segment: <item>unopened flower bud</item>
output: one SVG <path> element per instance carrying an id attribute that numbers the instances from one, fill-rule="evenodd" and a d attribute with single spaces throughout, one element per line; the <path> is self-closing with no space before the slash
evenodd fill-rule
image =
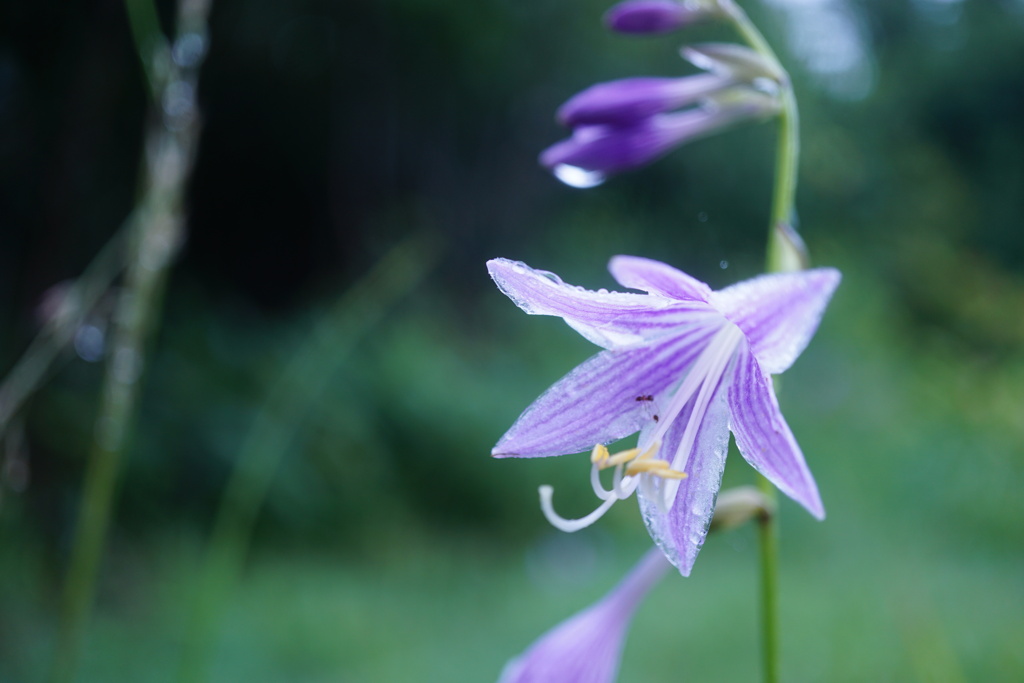
<path id="1" fill-rule="evenodd" d="M 598 602 L 555 627 L 543 635 L 522 654 L 508 663 L 501 674 L 499 683 L 613 683 L 617 676 L 621 654 L 633 613 L 650 589 L 663 578 L 670 566 L 661 550 L 655 548 L 648 552 L 616 587 Z"/>
<path id="2" fill-rule="evenodd" d="M 778 64 L 766 59 L 755 51 L 747 47 L 731 43 L 705 43 L 684 47 L 681 51 L 682 56 L 697 67 L 720 76 L 748 82 L 755 82 L 759 80 L 768 79 L 780 85 L 788 83 L 788 77 Z"/>
<path id="3" fill-rule="evenodd" d="M 758 119 L 777 111 L 777 105 L 771 97 L 745 86 L 728 88 L 717 95 L 705 99 L 701 106 L 679 112 L 658 114 L 625 126 L 603 125 L 582 126 L 575 129 L 572 137 L 555 144 L 541 153 L 540 162 L 569 184 L 585 187 L 596 185 L 607 176 L 643 166 L 654 161 L 678 146 L 720 131 L 740 121 Z M 572 177 L 584 177 L 586 182 L 573 182 Z"/>
<path id="4" fill-rule="evenodd" d="M 557 117 L 560 122 L 569 127 L 602 124 L 628 125 L 657 114 L 674 110 L 694 103 L 735 83 L 735 79 L 713 74 L 698 74 L 682 78 L 632 78 L 597 84 L 581 92 L 569 100 L 558 110 Z"/>
<path id="5" fill-rule="evenodd" d="M 736 119 L 751 120 L 763 119 L 778 114 L 782 106 L 776 93 L 769 93 L 751 86 L 741 85 L 728 88 L 708 96 L 702 101 L 702 106 L 709 110 L 728 110 Z"/>
<path id="6" fill-rule="evenodd" d="M 606 12 L 604 19 L 606 26 L 612 30 L 622 33 L 635 34 L 661 34 L 671 32 L 713 16 L 716 12 L 715 3 L 697 0 L 686 2 L 677 2 L 670 0 L 627 0 L 616 5 Z"/>
<path id="7" fill-rule="evenodd" d="M 770 245 L 769 261 L 772 265 L 772 272 L 791 272 L 803 270 L 809 268 L 810 262 L 805 243 L 794 227 L 788 223 L 782 222 L 772 227 L 774 232 Z"/>
<path id="8" fill-rule="evenodd" d="M 754 518 L 770 517 L 774 512 L 774 503 L 763 493 L 754 486 L 742 486 L 722 491 L 718 496 L 713 517 L 710 526 L 710 531 L 722 531 L 739 526 Z"/>

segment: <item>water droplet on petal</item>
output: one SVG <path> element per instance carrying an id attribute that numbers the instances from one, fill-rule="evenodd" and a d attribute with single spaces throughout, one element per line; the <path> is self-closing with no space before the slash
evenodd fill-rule
<path id="1" fill-rule="evenodd" d="M 724 270 L 728 268 L 729 264 L 730 263 L 726 260 L 721 260 L 719 264 L 720 268 Z"/>
<path id="2" fill-rule="evenodd" d="M 606 179 L 606 175 L 598 171 L 589 171 L 582 168 L 573 166 L 566 164 L 558 164 L 552 170 L 554 176 L 567 185 L 577 188 L 584 189 L 595 187 L 603 183 Z"/>

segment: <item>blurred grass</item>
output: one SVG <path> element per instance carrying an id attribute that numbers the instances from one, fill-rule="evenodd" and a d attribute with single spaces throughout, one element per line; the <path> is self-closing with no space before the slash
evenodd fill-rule
<path id="1" fill-rule="evenodd" d="M 589 505 L 583 457 L 530 461 L 493 461 L 486 456 L 490 443 L 533 396 L 592 350 L 558 321 L 524 317 L 499 299 L 468 326 L 452 326 L 453 311 L 424 316 L 418 305 L 384 326 L 362 353 L 371 379 L 350 368 L 354 381 L 324 400 L 300 460 L 292 462 L 271 495 L 271 508 L 333 521 L 335 539 L 320 548 L 271 526 L 232 600 L 213 661 L 213 681 L 477 681 L 494 679 L 504 662 L 545 630 L 604 593 L 642 552 L 646 536 L 631 504 L 618 506 L 599 526 L 578 535 L 559 535 L 546 527 L 536 506 L 536 484 L 553 481 L 568 515 Z M 1024 460 L 1019 420 L 1022 362 L 1019 351 L 985 363 L 985 353 L 911 326 L 872 269 L 831 243 L 819 251 L 819 259 L 842 267 L 845 279 L 817 337 L 783 382 L 782 406 L 815 471 L 830 516 L 819 525 L 786 500 L 782 509 L 783 677 L 793 681 L 924 681 L 1017 680 L 1024 674 L 1023 617 Z M 623 681 L 750 680 L 756 677 L 755 545 L 750 529 L 710 539 L 690 580 L 669 577 L 641 610 L 623 660 Z M 114 543 L 100 594 L 99 618 L 89 636 L 81 681 L 169 681 L 176 667 L 200 551 L 193 528 L 165 526 L 162 533 Z M 1 557 L 0 680 L 36 680 L 49 655 L 52 583 L 35 544 Z M 726 485 L 750 482 L 752 473 L 734 452 L 726 474 Z M 5 537 L 18 527 L 8 512 Z"/>

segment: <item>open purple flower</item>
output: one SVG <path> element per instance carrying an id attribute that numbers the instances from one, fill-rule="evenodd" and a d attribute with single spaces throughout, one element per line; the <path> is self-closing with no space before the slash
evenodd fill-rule
<path id="1" fill-rule="evenodd" d="M 594 291 L 565 284 L 556 276 L 507 259 L 489 260 L 487 269 L 501 290 L 528 314 L 559 316 L 586 338 L 605 349 L 557 382 L 528 407 L 492 450 L 495 457 L 531 457 L 561 455 L 593 449 L 591 483 L 602 504 L 586 517 L 572 521 L 554 513 L 551 487 L 541 487 L 541 508 L 554 527 L 573 532 L 596 521 L 616 502 L 637 492 L 644 521 L 653 539 L 682 574 L 688 576 L 705 537 L 723 472 L 730 429 L 744 458 L 779 489 L 820 519 L 825 515 L 815 482 L 796 442 L 779 409 L 770 376 L 787 369 L 807 345 L 841 276 L 834 268 L 760 276 L 714 293 L 707 285 L 661 262 L 619 255 L 610 262 L 610 271 L 621 285 L 647 294 Z M 639 431 L 638 447 L 611 456 L 603 445 Z M 611 489 L 602 484 L 598 470 L 615 468 Z"/>
<path id="2" fill-rule="evenodd" d="M 502 672 L 499 683 L 610 683 L 615 680 L 628 627 L 635 609 L 648 592 L 664 575 L 669 565 L 660 551 L 652 548 L 613 590 L 598 602 L 547 632 L 519 657 L 510 661 Z"/>

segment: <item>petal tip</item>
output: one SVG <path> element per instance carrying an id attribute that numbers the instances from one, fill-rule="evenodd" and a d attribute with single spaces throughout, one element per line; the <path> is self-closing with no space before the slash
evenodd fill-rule
<path id="1" fill-rule="evenodd" d="M 816 281 L 822 289 L 826 290 L 830 296 L 841 282 L 842 276 L 841 272 L 837 269 L 828 267 L 811 270 L 808 274 L 815 276 Z"/>
<path id="2" fill-rule="evenodd" d="M 495 273 L 507 270 L 514 269 L 520 262 L 505 258 L 498 257 L 498 258 L 489 259 L 486 263 L 486 266 L 489 274 L 493 277 Z"/>

